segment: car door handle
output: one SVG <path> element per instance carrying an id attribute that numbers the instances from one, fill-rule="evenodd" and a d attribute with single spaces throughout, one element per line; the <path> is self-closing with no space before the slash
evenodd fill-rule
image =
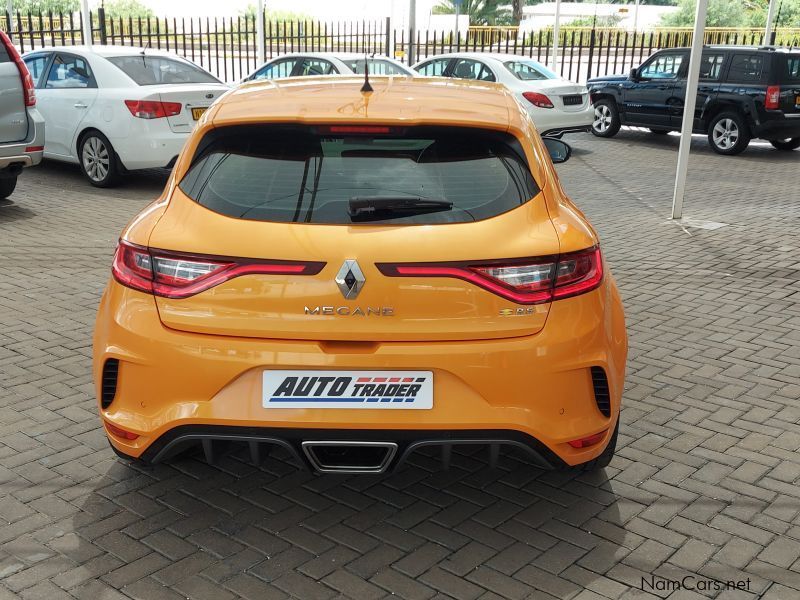
<path id="1" fill-rule="evenodd" d="M 83 102 L 77 102 L 79 103 L 75 103 L 74 106 L 76 108 L 87 108 L 87 105 L 82 103 Z"/>

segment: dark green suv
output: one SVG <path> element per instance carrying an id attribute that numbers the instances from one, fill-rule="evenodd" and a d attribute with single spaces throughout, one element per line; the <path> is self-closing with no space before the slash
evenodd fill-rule
<path id="1" fill-rule="evenodd" d="M 790 151 L 800 147 L 800 51 L 771 47 L 707 46 L 703 50 L 693 132 L 707 134 L 712 149 L 721 154 L 733 155 L 741 153 L 753 138 L 767 139 L 776 149 Z M 681 130 L 689 57 L 689 48 L 675 48 L 657 51 L 644 63 L 626 76 L 609 76 L 590 79 L 587 85 L 595 107 L 594 136 L 613 137 L 622 125 L 647 127 L 658 134 Z"/>

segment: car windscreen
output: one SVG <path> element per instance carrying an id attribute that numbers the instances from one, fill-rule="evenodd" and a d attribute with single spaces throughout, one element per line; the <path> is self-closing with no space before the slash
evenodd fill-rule
<path id="1" fill-rule="evenodd" d="M 364 74 L 364 65 L 366 61 L 369 66 L 369 73 L 375 75 L 410 75 L 407 71 L 401 67 L 387 60 L 377 59 L 370 59 L 366 60 L 363 58 L 352 59 L 348 58 L 340 58 L 355 74 Z"/>
<path id="2" fill-rule="evenodd" d="M 149 55 L 145 53 L 139 55 L 108 57 L 109 62 L 121 70 L 137 84 L 143 86 L 165 84 L 203 83 L 221 83 L 215 77 L 195 65 L 161 56 Z"/>
<path id="3" fill-rule="evenodd" d="M 558 75 L 539 63 L 527 60 L 511 60 L 503 63 L 506 68 L 517 78 L 524 81 L 529 81 L 553 79 L 559 79 Z"/>
<path id="4" fill-rule="evenodd" d="M 203 139 L 191 167 L 180 183 L 180 190 L 206 208 L 229 217 L 270 222 L 344 224 L 365 222 L 396 224 L 458 223 L 482 220 L 509 211 L 532 199 L 540 191 L 530 173 L 521 145 L 512 135 L 488 130 L 440 127 L 377 128 L 381 133 L 370 133 L 368 128 L 355 126 L 356 133 L 333 132 L 347 127 L 252 125 L 215 129 Z"/>

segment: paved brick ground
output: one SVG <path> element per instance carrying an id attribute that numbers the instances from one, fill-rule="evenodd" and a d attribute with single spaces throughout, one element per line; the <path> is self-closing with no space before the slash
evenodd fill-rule
<path id="1" fill-rule="evenodd" d="M 89 374 L 90 336 L 94 310 L 108 271 L 114 240 L 122 226 L 164 183 L 163 173 L 146 174 L 124 188 L 108 192 L 89 189 L 71 167 L 49 164 L 25 174 L 11 202 L 0 203 L 0 598 L 172 599 L 371 598 L 651 598 L 691 599 L 720 594 L 687 590 L 642 592 L 642 577 L 749 580 L 749 591 L 724 592 L 725 598 L 800 598 L 800 296 L 798 261 L 800 216 L 800 153 L 780 154 L 765 146 L 752 147 L 740 158 L 715 157 L 699 139 L 692 162 L 686 215 L 728 224 L 712 231 L 667 222 L 678 138 L 626 131 L 610 141 L 576 137 L 574 159 L 560 169 L 564 184 L 598 227 L 627 304 L 631 350 L 619 456 L 603 474 L 544 473 L 505 456 L 498 470 L 488 469 L 481 455 L 459 455 L 448 472 L 434 472 L 424 456 L 411 468 L 389 478 L 319 477 L 296 471 L 277 457 L 257 471 L 236 455 L 212 468 L 192 458 L 143 472 L 117 461 L 106 445 L 95 413 Z"/>

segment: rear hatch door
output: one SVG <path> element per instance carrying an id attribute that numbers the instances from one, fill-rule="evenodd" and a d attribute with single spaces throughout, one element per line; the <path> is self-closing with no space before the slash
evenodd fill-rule
<path id="1" fill-rule="evenodd" d="M 559 253 L 559 241 L 541 194 L 511 145 L 503 147 L 502 134 L 453 135 L 448 131 L 411 129 L 390 139 L 319 135 L 248 127 L 220 137 L 189 172 L 174 193 L 167 210 L 150 237 L 150 248 L 228 257 L 325 263 L 317 273 L 305 275 L 251 274 L 235 277 L 186 298 L 156 297 L 163 324 L 176 330 L 243 337 L 357 341 L 489 339 L 533 334 L 544 326 L 549 303 L 521 304 L 503 294 L 455 276 L 389 276 L 386 265 L 435 265 L 446 269 L 475 264 L 519 263 L 530 257 L 551 257 Z M 368 211 L 353 222 L 349 212 L 354 197 L 369 207 L 372 200 L 423 195 L 453 203 L 452 209 L 377 215 Z M 356 294 L 348 294 L 356 281 Z"/>
<path id="2" fill-rule="evenodd" d="M 0 143 L 21 141 L 25 139 L 28 127 L 23 86 L 18 67 L 10 56 L 1 39 L 0 42 Z"/>

